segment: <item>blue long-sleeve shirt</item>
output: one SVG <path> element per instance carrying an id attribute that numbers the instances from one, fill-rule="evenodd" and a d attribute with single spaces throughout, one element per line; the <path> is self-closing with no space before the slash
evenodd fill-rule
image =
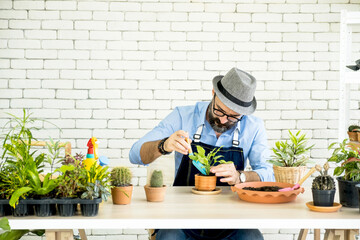
<path id="1" fill-rule="evenodd" d="M 253 171 L 257 172 L 260 177 L 261 181 L 275 181 L 272 166 L 267 161 L 270 157 L 270 152 L 267 143 L 267 138 L 265 128 L 262 120 L 254 116 L 243 116 L 242 120 L 238 122 L 236 126 L 223 133 L 217 139 L 215 132 L 206 119 L 206 112 L 209 102 L 198 102 L 196 105 L 190 106 L 177 107 L 163 120 L 153 129 L 140 139 L 134 143 L 130 151 L 129 156 L 131 163 L 136 164 L 145 165 L 142 161 L 140 155 L 141 146 L 146 142 L 159 140 L 168 137 L 176 131 L 181 130 L 187 131 L 191 140 L 196 132 L 199 126 L 205 124 L 201 136 L 201 142 L 218 147 L 231 147 L 233 138 L 234 131 L 239 128 L 239 146 L 243 148 L 245 163 L 248 158 Z M 182 159 L 183 154 L 175 152 L 175 177 Z"/>

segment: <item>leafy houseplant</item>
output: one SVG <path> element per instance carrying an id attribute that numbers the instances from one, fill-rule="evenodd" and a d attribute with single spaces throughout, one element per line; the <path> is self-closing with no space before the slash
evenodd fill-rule
<path id="1" fill-rule="evenodd" d="M 300 130 L 294 135 L 289 129 L 290 143 L 288 140 L 282 141 L 277 141 L 274 148 L 272 148 L 273 154 L 268 162 L 272 163 L 274 171 L 275 178 L 277 182 L 282 182 L 294 184 L 298 182 L 302 178 L 305 173 L 306 169 L 306 164 L 310 162 L 309 156 L 307 154 L 313 147 L 314 145 L 307 147 L 308 140 L 305 134 L 300 135 Z"/>
<path id="2" fill-rule="evenodd" d="M 216 176 L 210 173 L 210 168 L 216 164 L 225 164 L 234 163 L 231 161 L 226 161 L 222 159 L 222 155 L 216 155 L 222 147 L 216 148 L 215 148 L 207 154 L 206 153 L 204 149 L 200 146 L 196 146 L 197 148 L 197 152 L 194 152 L 194 155 L 190 155 L 189 157 L 191 160 L 200 162 L 202 164 L 205 171 L 206 175 L 198 174 L 195 175 L 195 188 L 200 191 L 211 191 L 215 190 L 216 186 Z"/>
<path id="3" fill-rule="evenodd" d="M 152 202 L 162 202 L 164 199 L 166 188 L 166 187 L 163 183 L 163 174 L 161 170 L 154 170 L 152 173 L 150 181 L 150 187 L 149 185 L 145 185 L 144 187 L 146 195 L 147 201 Z"/>
<path id="4" fill-rule="evenodd" d="M 321 167 L 316 169 L 320 172 L 320 176 L 315 177 L 312 183 L 312 188 L 313 202 L 315 206 L 333 206 L 334 199 L 335 195 L 335 191 L 336 191 L 334 179 L 329 175 L 328 174 L 329 164 L 325 163 L 323 167 L 325 171 L 321 171 Z"/>
<path id="5" fill-rule="evenodd" d="M 360 183 L 360 144 L 356 143 L 348 142 L 346 138 L 342 142 L 338 143 L 332 143 L 328 148 L 329 150 L 334 148 L 333 152 L 331 156 L 328 161 L 330 162 L 334 162 L 341 165 L 336 167 L 333 174 L 337 177 L 339 188 L 340 203 L 346 207 L 358 207 L 359 205 L 357 191 L 355 185 Z M 335 145 L 339 145 L 335 147 Z"/>
<path id="6" fill-rule="evenodd" d="M 132 174 L 131 170 L 127 167 L 116 167 L 112 169 L 111 174 L 111 184 L 112 188 L 111 189 L 112 199 L 114 204 L 130 204 L 133 189 L 133 185 L 131 184 Z"/>
<path id="7" fill-rule="evenodd" d="M 359 139 L 360 133 L 360 126 L 356 125 L 350 125 L 348 128 L 348 133 L 347 131 L 350 141 L 360 141 Z"/>

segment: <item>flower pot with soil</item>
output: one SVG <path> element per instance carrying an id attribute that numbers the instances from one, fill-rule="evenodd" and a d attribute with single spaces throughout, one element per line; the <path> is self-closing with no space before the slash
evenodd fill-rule
<path id="1" fill-rule="evenodd" d="M 194 152 L 193 155 L 189 155 L 189 159 L 193 160 L 193 163 L 196 167 L 195 163 L 200 163 L 203 169 L 204 174 L 196 174 L 195 177 L 195 189 L 199 191 L 212 191 L 216 189 L 216 176 L 211 173 L 210 171 L 211 167 L 216 165 L 219 164 L 225 164 L 234 163 L 231 161 L 226 161 L 222 159 L 222 155 L 216 155 L 217 153 L 221 148 L 222 147 L 216 148 L 215 148 L 210 152 L 206 155 L 205 152 L 204 148 L 200 146 L 196 146 L 197 148 L 197 152 Z"/>
<path id="2" fill-rule="evenodd" d="M 328 174 L 329 164 L 325 163 L 323 169 L 324 167 L 324 171 L 321 171 L 321 167 L 317 169 L 320 173 L 321 175 L 314 178 L 313 182 L 312 183 L 312 187 L 313 205 L 316 206 L 322 206 L 326 207 L 333 206 L 335 194 L 336 191 L 334 179 L 330 176 Z"/>
<path id="3" fill-rule="evenodd" d="M 111 192 L 113 203 L 114 204 L 119 204 L 123 205 L 130 204 L 131 202 L 132 193 L 133 189 L 133 185 L 131 183 L 132 174 L 129 168 L 127 167 L 116 167 L 112 169 L 111 174 Z"/>
<path id="4" fill-rule="evenodd" d="M 360 141 L 358 137 L 360 132 L 360 126 L 356 125 L 350 125 L 348 128 L 348 133 L 347 131 L 350 141 Z"/>
<path id="5" fill-rule="evenodd" d="M 160 202 L 164 201 L 166 187 L 163 183 L 163 175 L 161 170 L 154 170 L 151 176 L 150 183 L 150 185 L 145 185 L 144 187 L 146 195 L 147 201 L 152 202 Z"/>
<path id="6" fill-rule="evenodd" d="M 331 156 L 328 161 L 337 163 L 338 165 L 335 169 L 333 175 L 337 176 L 339 191 L 340 203 L 345 207 L 352 207 L 354 208 L 359 206 L 359 197 L 355 185 L 360 184 L 360 143 L 356 143 L 350 142 L 345 138 L 342 143 L 332 143 L 328 149 L 332 149 L 334 145 L 338 145 L 334 150 Z"/>
<path id="7" fill-rule="evenodd" d="M 305 134 L 300 135 L 300 130 L 294 135 L 289 129 L 290 142 L 286 141 L 277 141 L 274 148 L 272 148 L 273 154 L 269 162 L 273 164 L 274 173 L 276 182 L 281 182 L 294 184 L 298 183 L 303 176 L 304 176 L 307 169 L 306 164 L 310 162 L 309 156 L 307 154 L 313 147 L 314 145 L 307 147 L 308 140 Z"/>

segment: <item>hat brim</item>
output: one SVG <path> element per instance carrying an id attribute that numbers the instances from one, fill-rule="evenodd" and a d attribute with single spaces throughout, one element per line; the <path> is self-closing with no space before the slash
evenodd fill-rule
<path id="1" fill-rule="evenodd" d="M 256 109 L 257 104 L 255 96 L 254 97 L 249 107 L 243 107 L 233 102 L 223 95 L 219 90 L 217 84 L 223 77 L 222 75 L 217 75 L 219 76 L 214 77 L 213 82 L 213 87 L 216 94 L 221 101 L 223 103 L 229 108 L 235 112 L 236 112 L 243 115 L 251 115 Z"/>

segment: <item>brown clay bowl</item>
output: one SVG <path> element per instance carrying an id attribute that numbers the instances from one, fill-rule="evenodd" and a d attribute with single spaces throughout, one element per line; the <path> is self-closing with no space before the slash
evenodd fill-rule
<path id="1" fill-rule="evenodd" d="M 249 182 L 245 183 L 236 184 L 235 186 L 231 186 L 232 191 L 237 193 L 240 199 L 248 202 L 263 203 L 284 203 L 293 201 L 296 199 L 297 195 L 304 192 L 304 188 L 300 187 L 300 188 L 295 190 L 283 192 L 273 192 L 257 191 L 243 190 L 244 187 L 254 187 L 273 186 L 277 186 L 282 188 L 289 187 L 293 187 L 294 184 L 275 182 Z"/>

